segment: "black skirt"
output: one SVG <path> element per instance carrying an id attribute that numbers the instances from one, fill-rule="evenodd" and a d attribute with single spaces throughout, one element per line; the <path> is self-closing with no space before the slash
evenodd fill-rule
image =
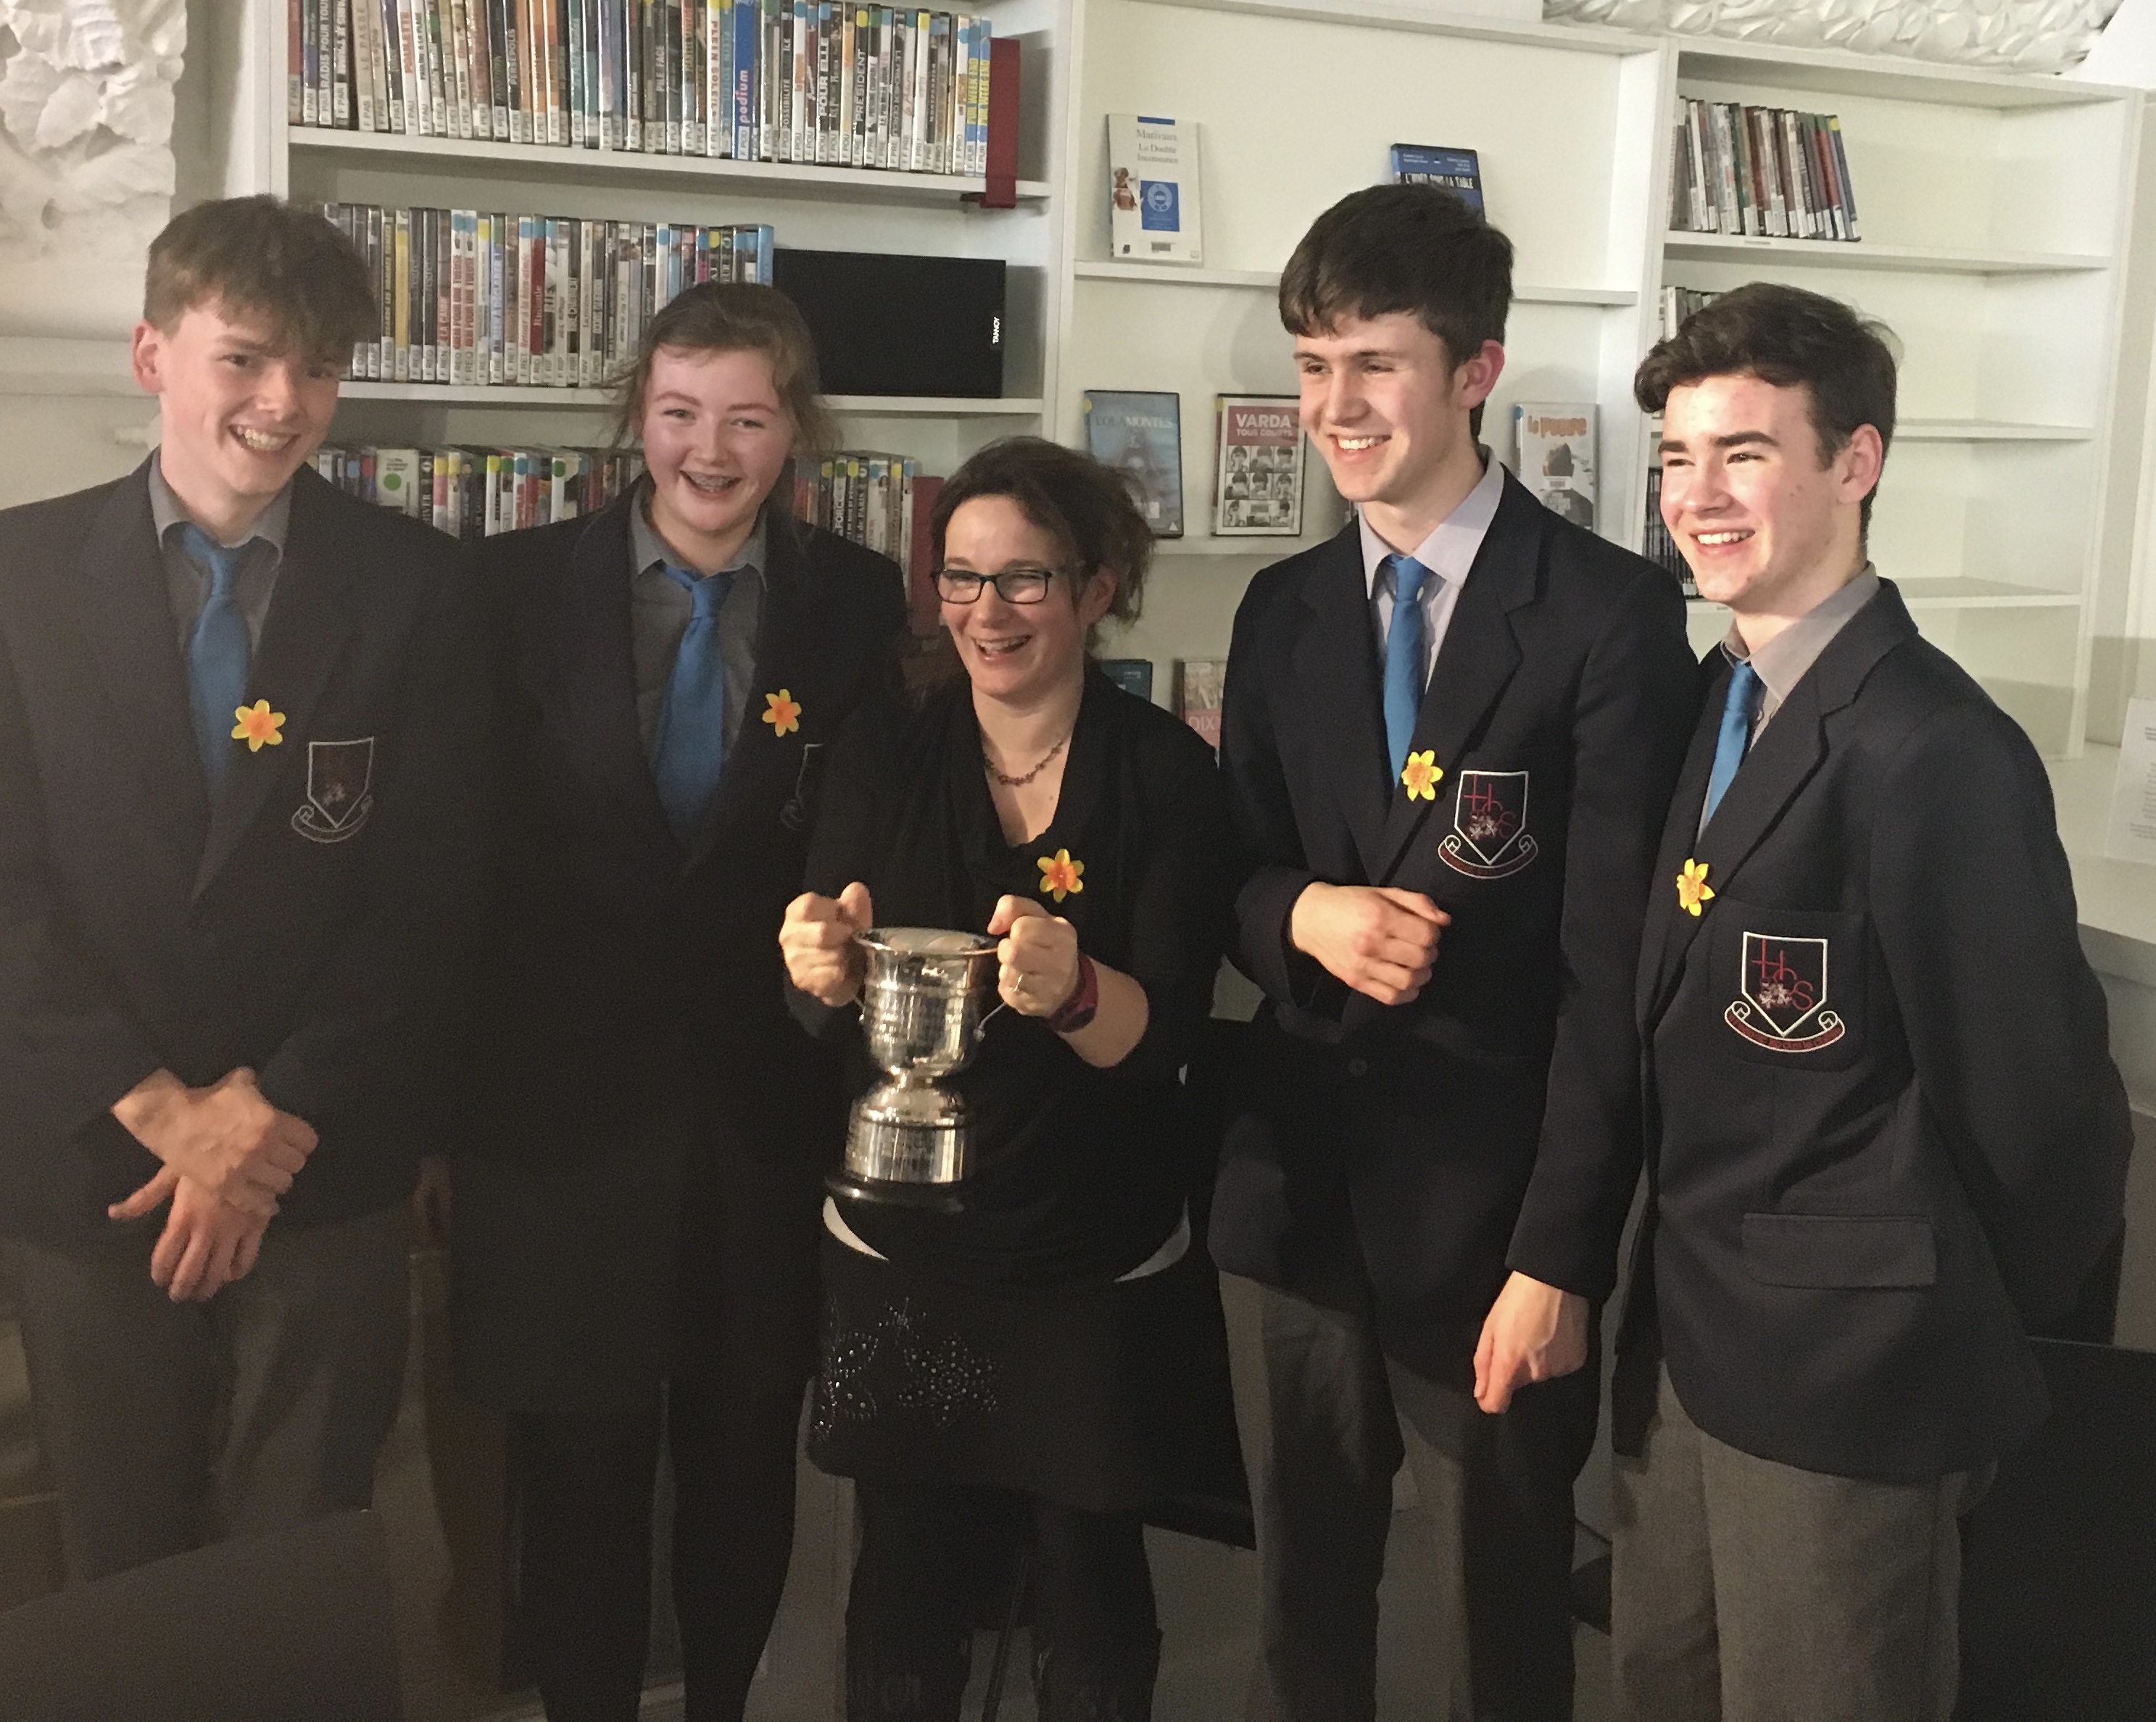
<path id="1" fill-rule="evenodd" d="M 824 1328 L 808 1438 L 809 1457 L 824 1471 L 873 1483 L 1019 1491 L 1089 1512 L 1137 1512 L 1157 1523 L 1248 1546 L 1249 1505 L 1229 1383 L 1225 1334 L 1215 1274 L 1195 1243 L 1172 1266 L 1138 1279 L 1077 1287 L 1056 1294 L 1004 1292 L 938 1283 L 826 1236 L 824 1243 Z"/>

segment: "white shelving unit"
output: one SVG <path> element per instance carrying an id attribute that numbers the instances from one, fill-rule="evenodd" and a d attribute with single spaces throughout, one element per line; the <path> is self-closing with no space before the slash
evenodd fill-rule
<path id="1" fill-rule="evenodd" d="M 1383 180 L 1392 141 L 1459 144 L 1479 150 L 1491 216 L 1515 241 L 1517 291 L 1491 432 L 1517 399 L 1594 400 L 1600 408 L 1601 530 L 1637 548 L 1649 454 L 1630 378 L 1655 337 L 1664 284 L 1718 290 L 1764 278 L 1840 296 L 1892 326 L 1904 350 L 1899 428 L 1873 526 L 1874 557 L 1907 595 L 1922 629 L 1978 675 L 2050 756 L 2077 752 L 2082 735 L 2120 297 L 2141 98 L 2137 91 L 1897 61 L 1450 16 L 1417 0 L 1080 0 L 1065 156 L 1074 173 L 1060 206 L 1071 278 L 1049 423 L 1075 441 L 1084 388 L 1174 389 L 1183 398 L 1187 538 L 1166 543 L 1146 618 L 1112 648 L 1156 659 L 1163 689 L 1170 659 L 1223 654 L 1235 601 L 1254 568 L 1327 534 L 1337 508 L 1312 507 L 1301 541 L 1207 536 L 1214 394 L 1295 392 L 1289 348 L 1270 299 L 1281 262 L 1314 215 L 1351 188 Z M 1679 95 L 1839 112 L 1866 238 L 1853 244 L 1673 233 L 1666 228 L 1671 123 Z M 1167 113 L 1200 126 L 1207 264 L 1190 270 L 1107 258 L 1103 116 L 1111 110 Z M 1311 125 L 1292 125 L 1253 92 L 1292 88 Z M 1727 625 L 1715 606 L 1693 606 L 1692 633 L 1702 645 Z"/>
<path id="2" fill-rule="evenodd" d="M 1172 659 L 1224 653 L 1234 604 L 1256 566 L 1329 535 L 1341 515 L 1315 458 L 1302 540 L 1215 538 L 1208 532 L 1214 395 L 1295 392 L 1296 379 L 1274 302 L 1281 264 L 1312 218 L 1349 189 L 1382 180 L 1393 141 L 1459 143 L 1480 151 L 1490 209 L 1517 249 L 1507 366 L 1489 412 L 1494 433 L 1517 399 L 1594 400 L 1600 408 L 1602 530 L 1637 547 L 1649 453 L 1630 378 L 1656 334 L 1664 284 L 1717 290 L 1769 278 L 1841 296 L 1892 325 L 1904 346 L 1900 428 L 1874 522 L 1875 560 L 1909 595 L 1926 632 L 1973 670 L 2052 756 L 2077 751 L 2085 719 L 2092 612 L 2113 418 L 2111 396 L 2141 100 L 2137 91 L 1893 60 L 1450 15 L 1427 0 L 984 0 L 999 34 L 1022 38 L 1026 57 L 1019 208 L 993 213 L 963 201 L 975 180 L 305 130 L 283 120 L 283 0 L 249 0 L 216 25 L 235 78 L 224 127 L 230 188 L 387 203 L 474 204 L 625 218 L 772 222 L 783 244 L 1003 257 L 1010 266 L 1006 397 L 995 402 L 845 398 L 834 402 L 847 440 L 915 454 L 941 472 L 993 437 L 1031 430 L 1079 443 L 1085 389 L 1169 390 L 1181 397 L 1187 537 L 1164 542 L 1145 619 L 1108 648 L 1155 659 L 1157 697 L 1168 698 Z M 1848 244 L 1668 232 L 1671 120 L 1679 94 L 1839 112 L 1866 238 Z M 1111 261 L 1107 250 L 1104 115 L 1111 111 L 1167 112 L 1200 126 L 1207 263 L 1200 269 Z M 598 391 L 350 384 L 339 434 L 598 439 L 605 398 Z M 1291 111 L 1265 95 L 1293 90 Z"/>

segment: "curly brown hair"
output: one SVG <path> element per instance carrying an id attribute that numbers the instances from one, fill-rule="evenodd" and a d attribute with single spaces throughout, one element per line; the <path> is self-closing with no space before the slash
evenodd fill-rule
<path id="1" fill-rule="evenodd" d="M 995 441 L 973 454 L 946 480 L 931 521 L 933 561 L 942 566 L 947 528 L 956 510 L 968 501 L 986 497 L 1007 497 L 1017 505 L 1029 522 L 1055 541 L 1060 558 L 1089 580 L 1096 571 L 1110 571 L 1116 583 L 1107 615 L 1126 623 L 1137 618 L 1152 553 L 1153 535 L 1120 476 L 1091 457 L 1040 438 L 1019 435 Z"/>

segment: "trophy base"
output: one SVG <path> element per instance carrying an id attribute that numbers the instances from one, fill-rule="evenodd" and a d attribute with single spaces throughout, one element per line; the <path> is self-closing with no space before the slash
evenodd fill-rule
<path id="1" fill-rule="evenodd" d="M 865 1200 L 953 1211 L 961 1205 L 953 1192 L 969 1171 L 969 1132 L 963 1104 L 954 1096 L 930 1086 L 901 1082 L 882 1084 L 855 1104 L 842 1170 L 829 1181 L 837 1192 Z"/>
<path id="2" fill-rule="evenodd" d="M 942 1213 L 957 1213 L 966 1206 L 953 1187 L 860 1176 L 845 1171 L 827 1175 L 824 1185 L 832 1194 L 842 1198 Z"/>

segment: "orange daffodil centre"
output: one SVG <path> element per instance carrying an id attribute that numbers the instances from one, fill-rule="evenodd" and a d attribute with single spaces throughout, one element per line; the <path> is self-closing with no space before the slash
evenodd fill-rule
<path id="1" fill-rule="evenodd" d="M 1410 801 L 1435 798 L 1435 786 L 1445 775 L 1443 770 L 1435 765 L 1434 750 L 1408 753 L 1400 778 Z"/>
<path id="2" fill-rule="evenodd" d="M 783 688 L 777 692 L 766 694 L 767 710 L 762 715 L 762 721 L 772 725 L 777 737 L 783 737 L 800 727 L 801 705 L 793 699 L 788 689 Z"/>
<path id="3" fill-rule="evenodd" d="M 263 746 L 282 745 L 281 728 L 286 721 L 285 714 L 272 711 L 266 700 L 258 700 L 253 705 L 234 708 L 235 725 L 229 734 L 234 740 L 245 741 L 250 752 L 259 752 Z"/>
<path id="4" fill-rule="evenodd" d="M 1687 858 L 1681 872 L 1675 879 L 1680 908 L 1697 918 L 1701 915 L 1703 904 L 1715 897 L 1716 892 L 1705 883 L 1710 864 Z"/>
<path id="5" fill-rule="evenodd" d="M 1083 891 L 1082 876 L 1086 864 L 1071 857 L 1067 848 L 1060 848 L 1054 856 L 1039 858 L 1036 864 L 1042 874 L 1039 887 L 1040 890 L 1060 904 L 1066 896 Z"/>

